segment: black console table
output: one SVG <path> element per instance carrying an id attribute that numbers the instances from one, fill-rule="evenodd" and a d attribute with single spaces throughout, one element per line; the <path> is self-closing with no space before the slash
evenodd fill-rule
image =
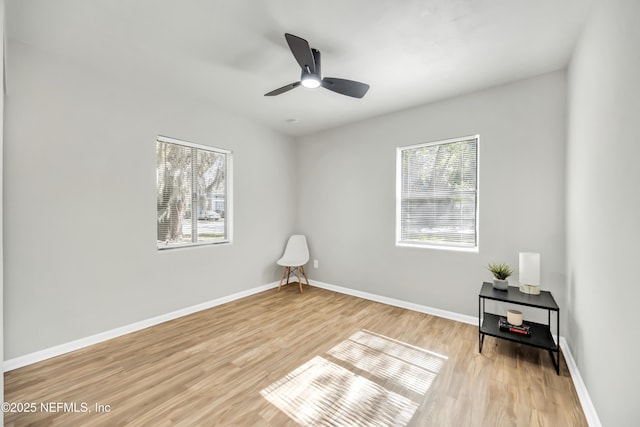
<path id="1" fill-rule="evenodd" d="M 559 376 L 560 364 L 560 352 L 559 343 L 555 342 L 551 333 L 551 311 L 555 312 L 557 329 L 556 334 L 559 340 L 559 308 L 551 293 L 543 290 L 539 295 L 531 295 L 520 292 L 518 287 L 509 286 L 506 291 L 494 289 L 491 283 L 484 281 L 479 294 L 479 352 L 481 352 L 485 336 L 487 335 L 543 349 L 548 350 L 557 373 Z M 528 336 L 501 330 L 498 323 L 500 317 L 506 317 L 506 313 L 502 316 L 491 313 L 485 312 L 485 303 L 486 299 L 547 310 L 548 314 L 548 323 L 544 324 L 526 321 L 532 333 Z"/>

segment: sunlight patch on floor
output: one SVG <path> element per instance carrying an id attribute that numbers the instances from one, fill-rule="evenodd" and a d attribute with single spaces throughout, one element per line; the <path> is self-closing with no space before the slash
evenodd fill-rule
<path id="1" fill-rule="evenodd" d="M 338 359 L 349 363 L 355 367 L 364 370 L 381 379 L 389 381 L 420 394 L 425 394 L 444 363 L 446 357 L 393 340 L 365 331 L 360 331 L 330 350 L 328 354 Z"/>
<path id="2" fill-rule="evenodd" d="M 407 425 L 418 405 L 407 398 L 389 391 L 373 382 L 319 356 L 315 358 L 296 369 L 280 380 L 260 392 L 264 397 L 301 425 L 327 426 L 346 425 Z"/>
<path id="3" fill-rule="evenodd" d="M 408 395 L 425 394 L 445 362 L 447 357 L 367 331 L 359 331 L 327 352 L 328 356 L 346 363 L 359 372 L 366 371 L 360 375 L 323 357 L 317 356 L 261 391 L 261 395 L 301 425 L 330 426 L 376 425 L 381 426 L 403 426 L 409 423 L 419 405 L 410 398 L 396 391 L 405 390 Z M 396 392 L 386 388 L 387 383 L 393 383 Z"/>

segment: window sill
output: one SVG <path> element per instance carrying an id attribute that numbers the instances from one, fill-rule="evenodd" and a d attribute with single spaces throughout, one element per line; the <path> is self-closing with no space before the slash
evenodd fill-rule
<path id="1" fill-rule="evenodd" d="M 156 247 L 158 252 L 162 252 L 177 249 L 185 249 L 202 247 L 211 246 L 227 246 L 233 243 L 230 241 L 220 241 L 218 242 L 214 242 L 192 243 L 188 243 L 179 245 L 175 245 L 163 247 Z"/>
<path id="2" fill-rule="evenodd" d="M 459 252 L 476 253 L 480 252 L 478 247 L 467 247 L 451 246 L 432 244 L 423 244 L 403 242 L 396 242 L 396 247 L 416 248 L 420 249 L 424 249 L 441 250 Z"/>

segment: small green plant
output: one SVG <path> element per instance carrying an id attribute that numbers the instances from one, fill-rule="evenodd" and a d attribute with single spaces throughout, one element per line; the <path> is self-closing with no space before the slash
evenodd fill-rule
<path id="1" fill-rule="evenodd" d="M 509 276 L 513 274 L 513 270 L 508 264 L 504 263 L 489 263 L 487 268 L 493 275 L 496 279 L 501 280 L 506 280 Z"/>

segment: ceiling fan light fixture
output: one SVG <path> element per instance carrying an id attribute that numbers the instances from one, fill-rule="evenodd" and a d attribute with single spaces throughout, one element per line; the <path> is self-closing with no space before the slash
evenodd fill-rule
<path id="1" fill-rule="evenodd" d="M 302 86 L 306 87 L 307 88 L 318 88 L 321 84 L 320 77 L 314 74 L 307 74 L 302 77 L 301 82 Z"/>
<path id="2" fill-rule="evenodd" d="M 289 91 L 299 86 L 314 89 L 321 86 L 326 89 L 342 95 L 358 98 L 362 98 L 368 91 L 369 85 L 361 82 L 333 77 L 326 77 L 321 80 L 321 54 L 319 50 L 312 48 L 306 40 L 285 32 L 285 38 L 294 57 L 301 69 L 301 75 L 300 80 L 271 91 L 263 96 L 275 96 Z"/>

